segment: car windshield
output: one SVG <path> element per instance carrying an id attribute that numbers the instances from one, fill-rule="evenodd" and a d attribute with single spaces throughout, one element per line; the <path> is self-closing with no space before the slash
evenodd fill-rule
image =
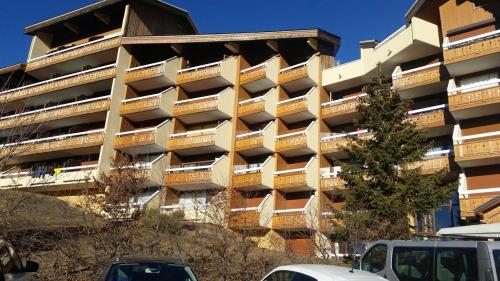
<path id="1" fill-rule="evenodd" d="M 139 263 L 117 264 L 113 265 L 107 278 L 106 281 L 198 281 L 190 268 L 185 266 L 174 264 L 151 262 L 141 262 Z"/>

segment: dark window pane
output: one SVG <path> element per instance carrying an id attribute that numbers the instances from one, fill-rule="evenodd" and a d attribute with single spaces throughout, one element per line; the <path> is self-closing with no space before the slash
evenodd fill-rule
<path id="1" fill-rule="evenodd" d="M 300 273 L 289 271 L 277 271 L 266 277 L 267 278 L 263 281 L 317 281 L 316 279 L 306 275 Z"/>
<path id="2" fill-rule="evenodd" d="M 374 273 L 384 270 L 386 261 L 387 253 L 387 246 L 382 244 L 381 244 L 373 246 L 369 251 L 364 257 L 362 261 L 362 270 Z"/>
<path id="3" fill-rule="evenodd" d="M 148 262 L 148 263 L 117 264 L 113 266 L 107 279 L 107 281 L 157 281 L 168 280 L 197 281 L 193 274 L 189 268 L 181 265 L 176 265 L 172 264 Z"/>
<path id="4" fill-rule="evenodd" d="M 478 281 L 477 256 L 477 252 L 475 248 L 438 248 L 436 255 L 436 281 Z"/>
<path id="5" fill-rule="evenodd" d="M 395 273 L 400 281 L 432 281 L 433 248 L 405 247 L 395 247 L 393 251 L 393 261 L 392 266 Z"/>
<path id="6" fill-rule="evenodd" d="M 497 280 L 500 280 L 500 250 L 494 250 L 493 253 L 494 265 L 496 269 Z"/>

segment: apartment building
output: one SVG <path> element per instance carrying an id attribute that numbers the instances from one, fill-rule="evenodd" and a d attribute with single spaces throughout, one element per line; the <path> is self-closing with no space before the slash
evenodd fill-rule
<path id="1" fill-rule="evenodd" d="M 343 206 L 335 191 L 345 187 L 332 160 L 347 158 L 339 149 L 348 134 L 366 137 L 369 133 L 355 128 L 357 98 L 363 95 L 363 87 L 377 72 L 378 62 L 402 96 L 414 101 L 408 115 L 436 144 L 420 164 L 424 175 L 443 169 L 449 171 L 449 180 L 461 180 L 457 196 L 433 216 L 416 219 L 416 225 L 420 232 L 433 232 L 440 226 L 454 223 L 453 210 L 467 223 L 499 221 L 500 201 L 500 93 L 498 73 L 500 68 L 500 40 L 498 26 L 499 7 L 497 1 L 417 1 L 406 14 L 406 24 L 383 41 L 364 41 L 360 43 L 361 59 L 343 64 L 336 63 L 335 57 L 340 45 L 340 37 L 319 29 L 223 34 L 200 34 L 186 10 L 155 0 L 106 0 L 27 27 L 24 32 L 33 37 L 26 63 L 0 68 L 2 114 L 0 124 L 4 150 L 13 149 L 15 157 L 9 158 L 0 176 L 0 188 L 25 190 L 57 196 L 71 203 L 80 202 L 82 189 L 90 187 L 104 174 L 113 173 L 113 160 L 124 154 L 135 160 L 134 167 L 143 171 L 149 191 L 136 200 L 139 206 L 159 201 L 163 212 L 183 210 L 187 219 L 200 219 L 199 210 L 208 206 L 224 191 L 230 191 L 227 227 L 253 235 L 262 246 L 305 254 L 313 252 L 316 244 L 331 243 L 332 253 L 339 252 L 328 225 L 331 208 Z M 37 129 L 28 139 L 18 140 L 24 128 Z"/>

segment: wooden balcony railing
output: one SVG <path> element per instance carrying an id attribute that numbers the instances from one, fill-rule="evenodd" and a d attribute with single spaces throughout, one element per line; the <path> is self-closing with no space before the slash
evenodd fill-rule
<path id="1" fill-rule="evenodd" d="M 165 71 L 166 62 L 162 60 L 162 62 L 155 63 L 139 67 L 128 69 L 125 78 L 125 83 L 128 83 L 141 80 L 149 79 L 157 77 L 164 75 Z"/>
<path id="2" fill-rule="evenodd" d="M 284 174 L 275 176 L 274 181 L 274 185 L 275 189 L 280 190 L 280 189 L 294 187 L 299 186 L 303 186 L 307 185 L 306 174 L 304 173 L 300 173 L 296 174 Z"/>
<path id="3" fill-rule="evenodd" d="M 265 111 L 265 99 L 260 97 L 256 98 L 258 99 L 254 99 L 246 101 L 240 102 L 238 108 L 238 115 L 240 116 L 244 116 L 256 113 Z"/>
<path id="4" fill-rule="evenodd" d="M 494 104 L 500 104 L 500 86 L 496 83 L 492 83 L 491 87 L 475 90 L 464 92 L 459 91 L 455 94 L 450 95 L 448 96 L 450 111 L 454 111 L 466 109 L 476 107 L 489 105 Z"/>
<path id="5" fill-rule="evenodd" d="M 420 167 L 422 174 L 426 175 L 433 174 L 440 171 L 445 171 L 449 172 L 451 170 L 449 157 L 447 156 L 442 156 L 444 157 L 440 157 L 429 159 L 424 160 L 408 165 L 408 169 L 414 169 L 418 167 Z"/>
<path id="6" fill-rule="evenodd" d="M 26 141 L 17 144 L 5 144 L 0 153 L 1 156 L 10 155 L 29 155 L 41 153 L 46 153 L 64 150 L 68 150 L 101 145 L 103 142 L 104 137 L 103 130 L 95 130 L 86 132 L 73 134 L 63 135 L 45 138 Z"/>
<path id="7" fill-rule="evenodd" d="M 300 101 L 295 101 L 283 104 L 279 104 L 277 110 L 277 115 L 279 116 L 283 116 L 293 114 L 299 112 L 306 111 L 307 109 L 307 101 L 305 100 L 298 100 Z"/>
<path id="8" fill-rule="evenodd" d="M 195 67 L 184 69 L 179 70 L 177 78 L 177 84 L 183 84 L 195 81 L 207 79 L 216 77 L 221 75 L 221 68 L 222 62 L 218 62 L 214 63 L 208 64 Z"/>
<path id="9" fill-rule="evenodd" d="M 120 108 L 120 115 L 124 115 L 158 109 L 160 105 L 161 94 L 154 95 L 126 100 L 123 102 Z"/>
<path id="10" fill-rule="evenodd" d="M 322 178 L 321 181 L 321 190 L 324 191 L 332 191 L 341 189 L 345 189 L 345 183 L 341 178 L 337 177 L 330 177 L 328 178 Z"/>
<path id="11" fill-rule="evenodd" d="M 308 227 L 307 219 L 305 214 L 301 212 L 293 212 L 291 213 L 285 213 L 275 214 L 272 219 L 272 225 L 273 229 L 283 230 L 292 229 L 307 229 Z"/>
<path id="12" fill-rule="evenodd" d="M 264 63 L 241 71 L 240 78 L 240 84 L 244 85 L 245 84 L 264 78 L 266 75 L 266 64 Z"/>
<path id="13" fill-rule="evenodd" d="M 322 109 L 321 109 L 323 117 L 332 117 L 355 113 L 357 112 L 357 108 L 359 104 L 359 97 L 366 96 L 366 93 L 361 95 L 355 96 L 341 99 L 322 104 Z"/>
<path id="14" fill-rule="evenodd" d="M 169 146 L 171 150 L 193 147 L 197 147 L 204 146 L 215 145 L 215 138 L 216 130 L 211 129 L 202 133 L 196 134 L 193 132 L 189 132 L 182 135 L 175 134 L 171 135 L 171 138 L 169 142 Z"/>
<path id="15" fill-rule="evenodd" d="M 474 210 L 487 202 L 493 199 L 495 196 L 483 196 L 479 197 L 460 198 L 459 203 L 460 201 L 460 207 L 461 217 L 474 217 L 475 215 Z"/>
<path id="16" fill-rule="evenodd" d="M 496 29 L 496 31 L 466 39 L 461 40 L 458 42 L 453 42 L 445 46 L 444 55 L 445 63 L 450 64 L 470 59 L 500 52 L 500 31 Z"/>
<path id="17" fill-rule="evenodd" d="M 264 136 L 261 134 L 255 134 L 257 135 L 252 135 L 248 137 L 242 138 L 237 137 L 236 144 L 235 143 L 236 150 L 240 151 L 241 150 L 247 150 L 249 149 L 263 147 L 264 143 Z"/>
<path id="18" fill-rule="evenodd" d="M 169 173 L 164 176 L 164 180 L 165 184 L 172 186 L 173 185 L 179 185 L 194 184 L 198 183 L 202 184 L 203 183 L 207 183 L 211 182 L 211 175 L 212 175 L 211 171 L 198 171 L 196 172 L 187 172 L 173 173 Z"/>
<path id="19" fill-rule="evenodd" d="M 147 129 L 134 131 L 130 132 L 126 132 L 118 134 L 118 136 L 115 140 L 115 148 L 117 149 L 129 147 L 142 146 L 152 144 L 154 144 L 156 140 L 156 127 L 151 129 Z"/>
<path id="20" fill-rule="evenodd" d="M 83 44 L 72 47 L 59 51 L 54 52 L 29 60 L 26 66 L 26 71 L 28 72 L 45 67 L 51 65 L 64 62 L 82 57 L 91 55 L 100 52 L 120 47 L 121 39 L 118 33 L 110 36 L 100 39 Z"/>
<path id="21" fill-rule="evenodd" d="M 306 62 L 299 64 L 288 67 L 281 70 L 280 71 L 278 78 L 278 82 L 279 84 L 283 84 L 296 80 L 304 78 L 308 76 L 308 71 L 307 62 Z"/>
<path id="22" fill-rule="evenodd" d="M 342 147 L 349 145 L 350 141 L 346 136 L 349 135 L 353 135 L 357 136 L 361 138 L 369 138 L 372 136 L 365 130 L 361 131 L 358 131 L 346 134 L 340 134 L 334 135 L 327 137 L 323 137 L 321 140 L 321 150 L 324 152 L 336 152 L 340 151 Z"/>
<path id="23" fill-rule="evenodd" d="M 428 111 L 424 111 L 420 113 L 411 114 L 408 118 L 408 120 L 416 124 L 416 129 L 423 129 L 439 127 L 446 125 L 446 118 L 445 113 L 446 105 L 439 105 L 428 108 Z"/>
<path id="24" fill-rule="evenodd" d="M 442 72 L 444 68 L 441 62 L 413 69 L 399 73 L 393 74 L 393 88 L 400 90 L 404 90 L 421 86 L 440 82 L 442 78 Z"/>
<path id="25" fill-rule="evenodd" d="M 173 112 L 174 115 L 184 115 L 202 112 L 214 110 L 218 109 L 218 95 L 209 96 L 205 97 L 179 101 L 175 102 Z"/>
<path id="26" fill-rule="evenodd" d="M 483 139 L 473 140 L 467 141 L 461 144 L 455 144 L 454 147 L 455 157 L 455 161 L 458 162 L 472 160 L 484 159 L 493 158 L 500 158 L 500 136 L 496 135 L 488 139 Z"/>
<path id="27" fill-rule="evenodd" d="M 233 188 L 238 188 L 250 186 L 259 185 L 262 183 L 262 174 L 259 172 L 255 173 L 251 173 L 234 175 L 233 177 L 232 184 Z"/>
<path id="28" fill-rule="evenodd" d="M 260 213 L 256 211 L 238 211 L 234 212 L 230 213 L 229 223 L 229 227 L 235 229 L 253 229 L 260 228 Z"/>
<path id="29" fill-rule="evenodd" d="M 113 64 L 84 71 L 48 80 L 25 86 L 5 91 L 0 93 L 0 102 L 8 102 L 36 96 L 51 92 L 95 82 L 114 78 L 116 72 L 115 65 Z"/>
<path id="30" fill-rule="evenodd" d="M 284 138 L 278 138 L 276 142 L 276 151 L 280 151 L 289 150 L 302 147 L 307 146 L 307 137 L 305 133 L 301 135 L 297 135 Z"/>
<path id="31" fill-rule="evenodd" d="M 22 113 L 9 116 L 0 117 L 0 129 L 5 129 L 17 127 L 21 124 L 24 125 L 37 124 L 76 116 L 109 110 L 110 104 L 110 96 L 106 96 L 104 97 L 94 98 L 86 100 L 64 104 L 37 110 Z"/>

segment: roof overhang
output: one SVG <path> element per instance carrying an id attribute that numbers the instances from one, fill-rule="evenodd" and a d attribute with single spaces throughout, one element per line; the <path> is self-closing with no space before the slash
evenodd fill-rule
<path id="1" fill-rule="evenodd" d="M 55 24 L 62 23 L 68 20 L 81 15 L 87 14 L 111 5 L 122 2 L 126 3 L 130 0 L 103 0 L 96 3 L 83 7 L 61 15 L 45 20 L 35 24 L 25 27 L 24 33 L 30 35 L 34 35 L 36 32 Z M 185 10 L 170 4 L 164 2 L 159 0 L 139 0 L 145 2 L 170 11 L 181 16 L 185 17 L 195 32 L 198 33 L 198 30 L 191 17 L 189 13 Z"/>
<path id="2" fill-rule="evenodd" d="M 405 18 L 408 24 L 411 20 L 420 9 L 426 1 L 427 0 L 415 0 L 415 1 L 408 11 L 406 12 L 405 17 Z"/>

